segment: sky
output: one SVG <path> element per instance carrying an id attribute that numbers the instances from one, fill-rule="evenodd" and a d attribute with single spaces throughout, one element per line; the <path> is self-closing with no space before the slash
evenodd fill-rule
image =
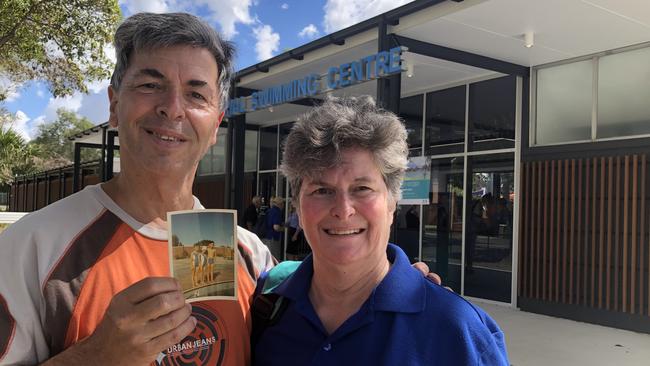
<path id="1" fill-rule="evenodd" d="M 141 0 L 118 0 L 124 17 L 143 11 L 156 12 L 180 11 L 192 13 L 202 18 L 214 27 L 227 39 L 233 42 L 237 49 L 236 70 L 240 70 L 316 39 L 407 3 L 410 0 Z M 63 98 L 54 98 L 49 92 L 45 83 L 34 81 L 28 82 L 16 88 L 2 105 L 16 115 L 17 119 L 13 127 L 18 132 L 27 140 L 34 138 L 40 124 L 50 123 L 56 119 L 56 109 L 64 107 L 90 119 L 96 125 L 108 120 L 108 79 L 88 84 L 88 94 L 77 92 L 71 96 Z M 111 59 L 115 60 L 113 48 L 108 44 L 104 50 Z M 5 81 L 0 74 L 0 86 Z"/>
<path id="2" fill-rule="evenodd" d="M 214 240 L 216 246 L 224 245 L 234 247 L 233 235 L 234 233 L 234 216 L 232 213 L 214 212 L 210 212 L 202 210 L 201 212 L 192 212 L 174 215 L 171 220 L 172 224 L 172 233 L 178 236 L 183 245 L 192 245 L 202 240 Z"/>

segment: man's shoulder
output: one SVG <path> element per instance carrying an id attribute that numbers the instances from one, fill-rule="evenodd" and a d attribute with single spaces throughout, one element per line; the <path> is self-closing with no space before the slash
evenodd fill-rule
<path id="1" fill-rule="evenodd" d="M 257 235 L 239 226 L 238 225 L 237 230 L 238 251 L 242 258 L 243 262 L 251 276 L 256 279 L 263 272 L 273 267 L 275 262 L 267 246 L 263 244 Z"/>
<path id="2" fill-rule="evenodd" d="M 58 231 L 63 230 L 70 231 L 81 230 L 98 215 L 104 210 L 104 206 L 95 198 L 93 188 L 89 188 L 82 190 L 26 215 L 8 228 L 3 234 L 11 235 L 19 234 L 19 236 L 37 231 Z"/>

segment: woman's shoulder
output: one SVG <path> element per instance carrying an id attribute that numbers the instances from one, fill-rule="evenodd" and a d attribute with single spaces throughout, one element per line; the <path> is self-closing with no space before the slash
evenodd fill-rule
<path id="1" fill-rule="evenodd" d="M 428 281 L 425 287 L 426 295 L 426 304 L 425 313 L 432 315 L 437 314 L 434 318 L 454 324 L 468 324 L 475 323 L 478 325 L 483 325 L 493 331 L 500 331 L 497 325 L 486 312 L 477 305 L 464 298 L 457 293 L 444 287 L 437 285 Z"/>
<path id="2" fill-rule="evenodd" d="M 441 286 L 430 283 L 426 285 L 426 305 L 420 315 L 418 325 L 429 329 L 430 334 L 439 334 L 444 336 L 436 337 L 436 343 L 444 349 L 452 353 L 463 354 L 470 360 L 477 360 L 479 365 L 508 365 L 504 334 L 496 322 L 482 309 L 456 293 Z"/>

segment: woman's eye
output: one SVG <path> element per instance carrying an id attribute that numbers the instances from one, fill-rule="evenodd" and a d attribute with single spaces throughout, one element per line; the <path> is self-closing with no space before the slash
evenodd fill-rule
<path id="1" fill-rule="evenodd" d="M 326 188 L 319 188 L 315 190 L 314 190 L 312 194 L 317 195 L 326 195 L 331 193 L 331 190 Z"/>

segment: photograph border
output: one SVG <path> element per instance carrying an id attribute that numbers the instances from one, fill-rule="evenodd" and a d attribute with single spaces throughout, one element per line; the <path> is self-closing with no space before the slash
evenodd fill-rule
<path id="1" fill-rule="evenodd" d="M 172 216 L 191 213 L 196 213 L 200 214 L 205 213 L 228 213 L 233 216 L 234 256 L 233 254 L 234 270 L 233 276 L 234 286 L 234 296 L 207 296 L 185 299 L 188 303 L 209 300 L 238 300 L 238 267 L 239 259 L 238 252 L 237 211 L 230 209 L 195 209 L 193 210 L 186 210 L 167 212 L 168 232 L 168 251 L 170 274 L 174 278 L 172 236 Z"/>

